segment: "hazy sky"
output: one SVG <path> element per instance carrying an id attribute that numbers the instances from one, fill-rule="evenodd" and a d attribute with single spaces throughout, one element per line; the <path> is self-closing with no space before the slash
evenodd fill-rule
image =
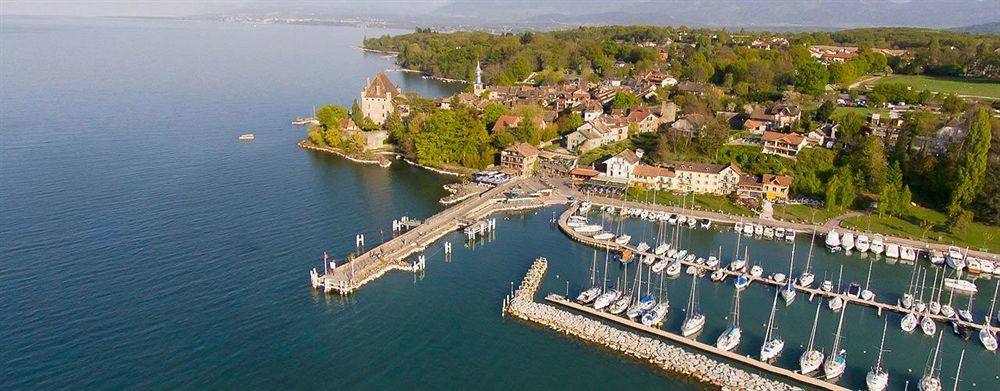
<path id="1" fill-rule="evenodd" d="M 582 24 L 656 24 L 704 26 L 815 26 L 822 27 L 903 26 L 952 27 L 1000 21 L 1000 0 L 326 0 L 78 0 L 0 0 L 0 14 L 96 16 L 173 16 L 234 15 L 329 18 L 372 17 L 419 24 L 438 20 L 462 24 L 548 23 L 565 25 Z"/>

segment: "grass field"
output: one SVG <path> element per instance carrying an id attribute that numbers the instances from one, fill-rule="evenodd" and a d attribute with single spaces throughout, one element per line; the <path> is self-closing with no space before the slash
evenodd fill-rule
<path id="1" fill-rule="evenodd" d="M 1000 227 L 986 225 L 978 223 L 972 223 L 962 234 L 953 234 L 948 232 L 945 225 L 946 217 L 943 213 L 934 210 L 921 207 L 911 207 L 903 217 L 884 216 L 880 218 L 876 215 L 852 217 L 845 220 L 841 226 L 861 231 L 868 231 L 933 243 L 952 244 L 973 249 L 983 249 L 995 253 L 1000 251 Z M 924 222 L 929 222 L 930 226 L 924 235 L 925 228 L 920 225 Z"/>
<path id="2" fill-rule="evenodd" d="M 866 107 L 836 107 L 831 115 L 831 119 L 838 120 L 849 113 L 853 112 L 859 114 L 864 118 L 870 117 L 873 112 L 877 112 L 881 113 L 883 119 L 888 118 L 888 110 L 873 110 Z"/>
<path id="3" fill-rule="evenodd" d="M 639 202 L 647 202 L 670 206 L 682 207 L 683 202 L 686 208 L 700 210 L 717 212 L 740 216 L 757 217 L 754 212 L 744 207 L 735 205 L 726 196 L 718 196 L 699 194 L 694 195 L 692 203 L 692 197 L 688 197 L 684 200 L 679 196 L 666 191 L 645 191 L 641 189 L 633 187 L 628 190 L 628 200 Z"/>
<path id="4" fill-rule="evenodd" d="M 773 206 L 773 217 L 778 220 L 821 225 L 827 221 L 845 212 L 843 211 L 833 211 L 822 208 L 814 207 L 806 205 L 789 205 L 782 204 Z"/>
<path id="5" fill-rule="evenodd" d="M 915 90 L 920 91 L 926 89 L 933 92 L 950 93 L 956 93 L 962 95 L 967 95 L 1000 98 L 1000 81 L 985 79 L 969 78 L 935 77 L 915 75 L 892 75 L 880 79 L 875 83 L 899 82 L 910 86 Z"/>

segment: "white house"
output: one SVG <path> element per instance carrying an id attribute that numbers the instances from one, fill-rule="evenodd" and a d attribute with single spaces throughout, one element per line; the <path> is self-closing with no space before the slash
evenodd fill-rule
<path id="1" fill-rule="evenodd" d="M 642 149 L 638 149 L 634 152 L 627 149 L 614 156 L 604 161 L 606 175 L 613 178 L 630 179 L 635 168 L 638 165 L 643 153 Z"/>

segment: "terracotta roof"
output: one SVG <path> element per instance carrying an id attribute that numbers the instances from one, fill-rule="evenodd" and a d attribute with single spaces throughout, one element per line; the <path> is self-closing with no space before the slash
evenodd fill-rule
<path id="1" fill-rule="evenodd" d="M 384 98 L 388 93 L 391 98 L 401 93 L 399 87 L 395 86 L 383 72 L 378 72 L 375 78 L 368 83 L 364 90 L 364 96 L 374 98 Z"/>
<path id="2" fill-rule="evenodd" d="M 651 166 L 647 165 L 639 165 L 634 168 L 633 172 L 633 176 L 642 177 L 675 177 L 676 173 L 672 170 L 664 168 Z"/>
<path id="3" fill-rule="evenodd" d="M 492 129 L 493 132 L 496 132 L 500 130 L 517 127 L 521 119 L 520 117 L 512 115 L 501 115 L 496 121 Z"/>
<path id="4" fill-rule="evenodd" d="M 722 164 L 708 164 L 684 162 L 676 162 L 672 164 L 676 171 L 682 171 L 706 173 L 713 173 L 717 174 L 720 173 L 727 168 L 731 168 L 738 174 L 742 174 L 742 172 L 738 165 L 732 163 L 724 165 Z"/>
<path id="5" fill-rule="evenodd" d="M 744 127 L 747 128 L 751 129 L 758 128 L 765 125 L 764 124 L 763 122 L 751 119 L 749 119 L 744 122 Z"/>
<path id="6" fill-rule="evenodd" d="M 614 156 L 619 157 L 625 160 L 631 164 L 637 164 L 640 159 L 631 149 L 626 149 Z"/>
<path id="7" fill-rule="evenodd" d="M 515 152 L 521 155 L 526 157 L 537 156 L 539 152 L 537 148 L 527 143 L 520 142 L 511 145 L 505 148 L 505 151 L 511 152 Z"/>
<path id="8" fill-rule="evenodd" d="M 762 138 L 766 141 L 775 141 L 782 142 L 794 145 L 800 144 L 806 138 L 800 134 L 796 133 L 784 133 L 768 131 L 765 131 Z"/>
<path id="9" fill-rule="evenodd" d="M 741 175 L 739 182 L 739 186 L 749 186 L 760 187 L 766 184 L 771 185 L 775 185 L 783 187 L 789 187 L 793 181 L 793 177 L 786 175 L 763 174 L 761 175 Z"/>
<path id="10" fill-rule="evenodd" d="M 629 122 L 640 122 L 644 120 L 650 116 L 653 116 L 653 114 L 648 112 L 642 111 L 632 111 L 627 118 Z"/>
<path id="11" fill-rule="evenodd" d="M 600 174 L 600 172 L 591 167 L 583 167 L 581 166 L 573 168 L 570 172 L 571 175 L 592 177 L 596 176 Z"/>

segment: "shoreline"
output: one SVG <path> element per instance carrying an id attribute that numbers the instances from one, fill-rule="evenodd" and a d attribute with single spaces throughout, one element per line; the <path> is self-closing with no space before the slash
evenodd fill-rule
<path id="1" fill-rule="evenodd" d="M 350 161 L 361 164 L 372 164 L 381 166 L 384 163 L 380 160 L 371 160 L 353 157 L 338 149 L 330 147 L 315 145 L 307 140 L 303 140 L 296 144 L 302 148 L 309 150 L 331 153 Z"/>

